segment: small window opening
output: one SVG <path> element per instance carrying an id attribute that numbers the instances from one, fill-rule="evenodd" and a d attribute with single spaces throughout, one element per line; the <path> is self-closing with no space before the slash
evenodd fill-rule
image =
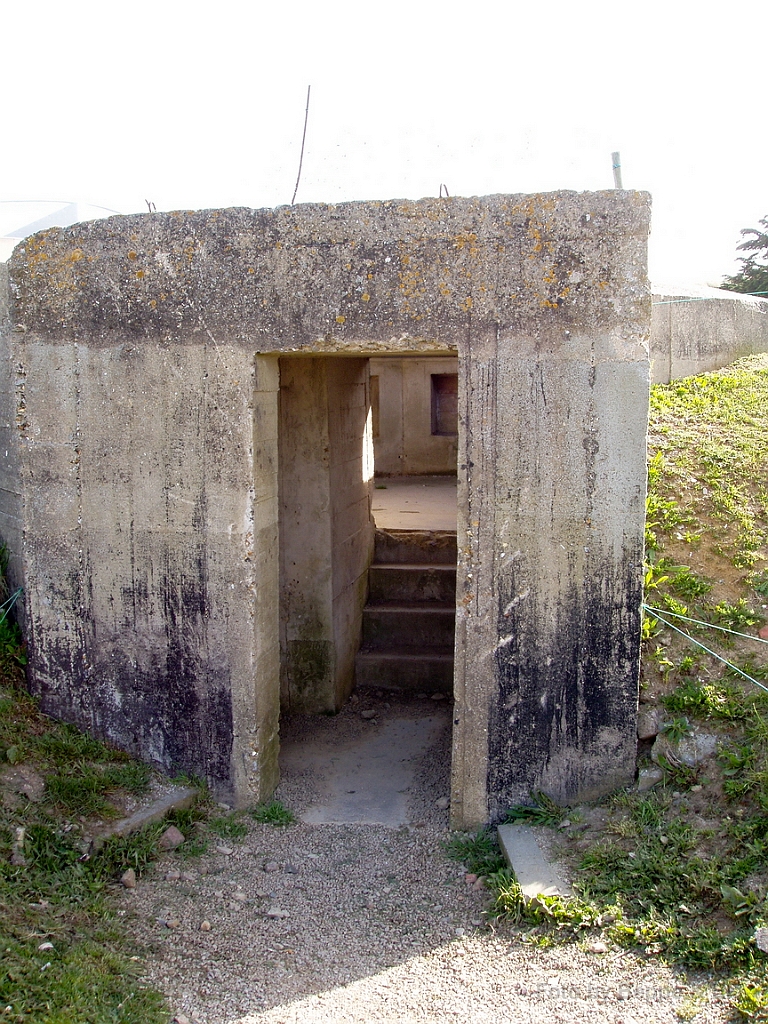
<path id="1" fill-rule="evenodd" d="M 431 435 L 454 436 L 458 434 L 458 374 L 431 374 Z"/>

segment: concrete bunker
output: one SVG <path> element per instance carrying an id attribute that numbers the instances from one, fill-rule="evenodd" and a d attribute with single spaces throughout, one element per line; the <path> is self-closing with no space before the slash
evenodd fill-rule
<path id="1" fill-rule="evenodd" d="M 633 778 L 642 571 L 650 297 L 646 274 L 649 198 L 634 192 L 429 200 L 134 216 L 46 231 L 21 243 L 11 260 L 2 313 L 0 532 L 11 549 L 13 582 L 23 586 L 30 685 L 47 710 L 168 768 L 195 770 L 240 805 L 268 797 L 276 783 L 281 692 L 338 702 L 347 692 L 373 541 L 365 461 L 372 429 L 369 358 L 458 355 L 458 545 L 452 824 L 470 828 L 541 788 L 560 801 L 591 798 Z M 313 479 L 301 505 L 301 477 Z"/>

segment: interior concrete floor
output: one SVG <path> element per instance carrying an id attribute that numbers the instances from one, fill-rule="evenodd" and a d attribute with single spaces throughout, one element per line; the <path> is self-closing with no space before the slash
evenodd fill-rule
<path id="1" fill-rule="evenodd" d="M 376 526 L 385 530 L 415 530 L 456 531 L 457 514 L 456 509 L 457 496 L 456 492 L 457 482 L 455 476 L 410 476 L 406 477 L 375 477 L 372 510 Z"/>
<path id="2" fill-rule="evenodd" d="M 424 820 L 434 814 L 435 801 L 449 792 L 451 721 L 451 700 L 439 701 L 411 695 L 370 691 L 356 693 L 337 716 L 284 716 L 281 722 L 281 783 L 278 794 L 303 821 L 310 823 L 365 823 L 396 827 Z M 378 529 L 456 532 L 456 477 L 441 476 L 376 478 L 372 511 Z"/>

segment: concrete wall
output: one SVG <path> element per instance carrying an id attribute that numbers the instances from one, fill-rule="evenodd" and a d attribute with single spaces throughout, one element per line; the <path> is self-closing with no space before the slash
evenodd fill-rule
<path id="1" fill-rule="evenodd" d="M 19 452 L 23 534 L 13 539 L 22 563 L 31 689 L 41 696 L 44 710 L 168 768 L 199 771 L 221 794 L 247 793 L 257 797 L 276 781 L 276 715 L 254 722 L 253 705 L 264 700 L 277 666 L 277 489 L 273 465 L 277 436 L 276 360 L 258 361 L 245 349 L 201 340 L 182 347 L 136 344 L 134 339 L 114 338 L 108 345 L 55 342 L 23 332 L 13 339 L 14 358 L 24 382 L 23 399 L 17 394 L 16 434 Z M 254 449 L 265 472 L 256 473 Z"/>
<path id="2" fill-rule="evenodd" d="M 369 421 L 368 360 L 300 357 L 280 359 L 281 391 L 280 497 L 281 501 L 280 555 L 281 569 L 281 690 L 283 707 L 296 712 L 337 711 L 352 689 L 354 658 L 360 643 L 361 623 L 374 530 L 370 513 L 371 443 Z"/>
<path id="3" fill-rule="evenodd" d="M 14 379 L 25 381 L 13 402 L 23 529 L 15 534 L 29 626 L 30 683 L 51 710 L 146 756 L 203 771 L 216 787 L 246 804 L 274 785 L 279 705 L 278 627 L 277 356 L 447 355 L 460 357 L 459 492 L 459 581 L 452 821 L 469 828 L 540 787 L 557 799 L 580 799 L 619 786 L 632 778 L 639 650 L 650 298 L 646 272 L 648 196 L 614 190 L 603 193 L 508 196 L 133 216 L 42 232 L 18 246 L 10 262 L 10 309 L 4 328 Z M 331 584 L 332 599 L 355 587 L 355 565 Z M 351 367 L 340 388 L 358 394 L 363 371 Z M 5 512 L 11 520 L 19 502 L 11 485 Z M 363 500 L 350 491 L 341 504 L 361 511 Z M 365 532 L 351 521 L 346 537 Z"/>
<path id="4" fill-rule="evenodd" d="M 768 300 L 712 288 L 654 288 L 651 330 L 652 381 L 666 383 L 671 380 L 717 369 L 743 356 L 768 351 Z"/>
<path id="5" fill-rule="evenodd" d="M 378 431 L 374 438 L 376 475 L 456 474 L 458 432 L 451 437 L 432 434 L 432 374 L 458 374 L 458 361 L 454 358 L 433 358 L 428 359 L 380 358 L 371 360 L 371 375 L 378 377 Z"/>
<path id="6" fill-rule="evenodd" d="M 0 543 L 6 543 L 10 556 L 8 571 L 10 588 L 15 589 L 24 580 L 20 557 L 22 546 L 22 494 L 17 417 L 24 418 L 24 372 L 14 360 L 9 328 L 9 310 L 8 267 L 0 262 Z M 14 611 L 23 621 L 24 605 L 22 601 Z"/>

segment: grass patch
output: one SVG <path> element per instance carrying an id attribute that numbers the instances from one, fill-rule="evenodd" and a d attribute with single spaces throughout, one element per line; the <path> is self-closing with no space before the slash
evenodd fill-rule
<path id="1" fill-rule="evenodd" d="M 258 805 L 249 812 L 259 824 L 268 824 L 278 827 L 285 827 L 293 823 L 295 820 L 294 814 L 279 801 L 275 800 Z"/>
<path id="2" fill-rule="evenodd" d="M 0 802 L 0 918 L 2 922 L 0 1001 L 2 1021 L 51 1024 L 166 1024 L 169 1014 L 162 995 L 141 983 L 139 952 L 111 911 L 110 888 L 128 866 L 140 874 L 157 855 L 157 841 L 165 825 L 158 824 L 130 837 L 112 837 L 94 852 L 88 847 L 82 819 L 96 814 L 105 819 L 116 814 L 115 799 L 146 792 L 152 774 L 144 765 L 62 723 L 55 722 L 40 714 L 35 701 L 20 688 L 20 657 L 2 656 L 3 628 L 0 623 L 0 764 L 12 765 L 29 780 L 38 780 L 34 799 L 8 788 Z"/>
<path id="3" fill-rule="evenodd" d="M 451 858 L 464 864 L 468 871 L 477 875 L 489 876 L 502 870 L 505 866 L 505 862 L 497 841 L 495 828 L 482 829 L 473 835 L 467 834 L 457 834 L 451 837 L 445 845 L 446 852 Z"/>

